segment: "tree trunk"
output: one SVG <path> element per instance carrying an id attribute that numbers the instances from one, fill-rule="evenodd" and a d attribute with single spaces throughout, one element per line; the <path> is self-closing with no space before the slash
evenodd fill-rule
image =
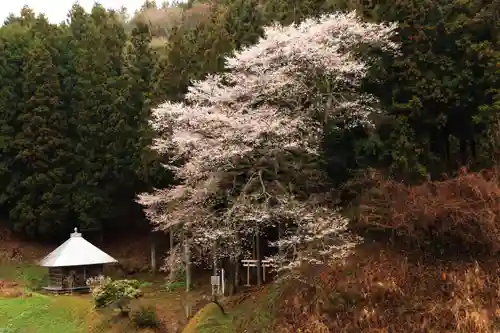
<path id="1" fill-rule="evenodd" d="M 461 166 L 465 166 L 466 165 L 468 160 L 467 147 L 468 147 L 466 139 L 462 138 L 460 138 L 459 147 L 460 145 L 460 156 Z"/>
<path id="2" fill-rule="evenodd" d="M 256 262 L 257 276 L 257 286 L 262 286 L 262 267 L 261 258 L 260 239 L 260 235 L 257 229 L 256 238 L 256 256 L 257 264 Z"/>
<path id="3" fill-rule="evenodd" d="M 192 279 L 191 274 L 191 264 L 190 247 L 189 240 L 186 236 L 184 244 L 185 255 L 186 270 L 186 292 L 189 292 L 191 289 L 191 283 Z"/>
<path id="4" fill-rule="evenodd" d="M 234 278 L 235 290 L 237 290 L 240 285 L 240 256 L 238 256 L 235 261 L 234 264 Z"/>
<path id="5" fill-rule="evenodd" d="M 174 231 L 173 226 L 171 226 L 169 232 L 170 241 L 169 244 L 169 259 L 170 261 L 174 260 L 173 256 L 174 246 L 174 241 L 173 243 L 174 235 Z M 171 269 L 169 273 L 169 279 L 170 283 L 174 282 L 175 277 L 174 275 L 175 271 L 172 269 Z M 173 262 L 171 262 L 171 264 L 172 268 L 174 267 Z"/>
<path id="6" fill-rule="evenodd" d="M 278 222 L 278 257 L 280 262 L 279 264 L 281 269 L 283 266 L 283 262 L 284 258 L 283 254 L 283 250 L 280 242 L 283 232 L 281 224 L 281 222 Z"/>
<path id="7" fill-rule="evenodd" d="M 472 162 L 475 162 L 477 158 L 477 150 L 476 141 L 474 137 L 473 136 L 470 140 L 470 142 L 471 158 Z"/>
<path id="8" fill-rule="evenodd" d="M 213 274 L 214 276 L 217 275 L 217 243 L 215 240 L 212 247 L 213 254 L 212 252 L 213 260 Z"/>
<path id="9" fill-rule="evenodd" d="M 174 228 L 175 227 L 171 226 L 169 232 L 169 246 L 170 252 L 171 252 L 174 246 Z"/>
<path id="10" fill-rule="evenodd" d="M 234 271 L 235 266 L 231 263 L 230 262 L 228 274 L 229 273 L 230 273 L 228 277 L 228 294 L 229 296 L 233 296 L 236 292 L 235 279 L 235 269 Z"/>
<path id="11" fill-rule="evenodd" d="M 228 288 L 228 292 L 229 296 L 233 296 L 235 294 L 236 290 L 236 262 L 237 262 L 236 258 L 230 258 L 227 262 L 227 274 Z"/>
<path id="12" fill-rule="evenodd" d="M 234 273 L 234 283 L 235 291 L 238 289 L 240 280 L 240 267 L 241 253 L 239 250 L 238 255 L 235 256 L 233 264 L 234 265 L 233 269 Z M 241 239 L 239 231 L 236 235 L 237 243 L 237 244 L 241 244 Z"/>
<path id="13" fill-rule="evenodd" d="M 217 242 L 215 239 L 212 245 L 212 252 L 213 270 L 212 274 L 213 276 L 217 276 Z M 212 285 L 212 294 L 215 298 L 219 290 L 218 289 L 219 287 L 215 285 Z"/>

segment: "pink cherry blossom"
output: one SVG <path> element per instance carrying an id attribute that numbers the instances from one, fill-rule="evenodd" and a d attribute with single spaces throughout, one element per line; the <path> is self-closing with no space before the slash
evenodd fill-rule
<path id="1" fill-rule="evenodd" d="M 299 198 L 293 185 L 276 180 L 263 180 L 262 169 L 249 165 L 245 184 L 234 194 L 234 187 L 227 187 L 228 176 L 244 159 L 254 155 L 270 161 L 292 152 L 318 157 L 318 142 L 322 134 L 321 122 L 333 119 L 344 121 L 347 126 L 356 125 L 372 126 L 369 115 L 379 111 L 376 98 L 359 92 L 360 81 L 365 77 L 370 66 L 370 59 L 362 59 L 356 55 L 357 47 L 363 44 L 379 47 L 386 52 L 398 52 L 398 45 L 390 41 L 397 25 L 364 22 L 354 12 L 325 15 L 318 19 L 309 19 L 297 26 L 269 26 L 258 43 L 237 52 L 227 59 L 228 72 L 208 76 L 203 80 L 193 82 L 183 103 L 166 102 L 155 109 L 151 124 L 158 134 L 153 147 L 161 153 L 168 153 L 173 162 L 183 160 L 182 166 L 165 165 L 173 170 L 184 183 L 168 189 L 159 189 L 149 194 L 140 195 L 139 200 L 151 222 L 161 229 L 167 229 L 174 225 L 180 225 L 189 230 L 201 252 L 210 251 L 215 240 L 221 244 L 217 254 L 224 257 L 242 254 L 241 233 L 260 232 L 264 225 L 273 225 L 282 220 L 294 221 L 295 228 L 270 245 L 279 247 L 283 253 L 293 249 L 292 261 L 288 260 L 288 267 L 294 267 L 304 260 L 314 261 L 355 245 L 360 240 L 346 233 L 347 221 L 335 208 L 331 193 L 313 193 L 308 197 Z M 328 182 L 319 167 L 311 169 L 296 168 L 310 184 Z M 214 196 L 225 192 L 230 202 L 225 209 L 214 210 Z M 293 167 L 294 160 L 279 165 L 283 168 Z M 340 237 L 347 241 L 339 244 Z"/>

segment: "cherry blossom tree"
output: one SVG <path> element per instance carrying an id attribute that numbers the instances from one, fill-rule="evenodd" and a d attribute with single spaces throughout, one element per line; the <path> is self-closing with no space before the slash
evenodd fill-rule
<path id="1" fill-rule="evenodd" d="M 359 87 L 369 68 L 372 58 L 358 56 L 360 46 L 376 47 L 386 52 L 397 52 L 398 46 L 390 40 L 397 26 L 393 24 L 365 23 L 354 12 L 327 15 L 317 19 L 309 19 L 299 25 L 285 26 L 274 25 L 265 29 L 265 36 L 257 44 L 237 52 L 227 60 L 228 72 L 206 76 L 204 80 L 193 82 L 183 103 L 165 102 L 155 110 L 152 125 L 158 134 L 153 148 L 172 157 L 172 163 L 164 167 L 171 168 L 182 181 L 181 185 L 140 195 L 139 200 L 151 222 L 161 229 L 167 229 L 174 225 L 183 225 L 201 254 L 212 252 L 214 242 L 218 243 L 217 256 L 235 259 L 244 253 L 243 239 L 247 233 L 258 233 L 265 227 L 286 227 L 280 238 L 271 244 L 281 249 L 275 259 L 288 257 L 287 267 L 294 267 L 306 260 L 313 261 L 353 246 L 358 240 L 346 233 L 348 221 L 336 211 L 335 199 L 322 168 L 318 149 L 324 123 L 333 119 L 347 126 L 372 126 L 371 115 L 378 112 L 377 100 L 372 96 L 361 93 Z"/>

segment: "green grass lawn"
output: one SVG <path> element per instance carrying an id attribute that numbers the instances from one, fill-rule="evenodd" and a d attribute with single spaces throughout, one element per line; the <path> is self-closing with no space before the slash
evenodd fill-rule
<path id="1" fill-rule="evenodd" d="M 89 332 L 86 323 L 86 318 L 91 309 L 91 305 L 89 300 L 71 296 L 49 296 L 38 294 L 34 294 L 30 297 L 8 298 L 0 298 L 0 329 L 3 329 L 2 333 L 81 333 Z"/>
<path id="2" fill-rule="evenodd" d="M 46 278 L 46 269 L 32 265 L 14 264 L 2 264 L 0 267 L 0 280 L 12 281 L 18 283 L 20 289 L 25 289 L 29 291 L 28 296 L 9 298 L 4 298 L 0 297 L 0 333 L 84 333 L 89 332 L 88 327 L 86 323 L 87 319 L 92 312 L 92 305 L 89 297 L 69 296 L 56 296 L 40 294 L 33 290 L 38 289 L 45 284 Z"/>
<path id="3" fill-rule="evenodd" d="M 12 264 L 0 263 L 0 280 L 17 282 L 21 290 L 26 290 L 31 296 L 12 298 L 0 296 L 0 333 L 116 333 L 141 332 L 132 325 L 130 320 L 115 320 L 111 309 L 98 311 L 94 310 L 90 295 L 53 295 L 36 292 L 46 284 L 46 269 L 26 264 Z M 148 287 L 143 289 L 145 296 L 134 303 L 134 309 L 142 305 L 155 307 L 159 318 L 168 324 L 168 331 L 174 331 L 182 326 L 185 321 L 184 306 L 188 300 L 184 293 L 182 288 L 169 292 L 165 287 L 164 278 L 159 275 L 155 277 L 145 275 L 136 277 L 138 280 L 150 282 Z"/>

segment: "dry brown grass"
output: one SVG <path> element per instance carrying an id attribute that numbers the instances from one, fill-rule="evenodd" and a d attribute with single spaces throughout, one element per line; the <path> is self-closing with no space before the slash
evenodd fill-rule
<path id="1" fill-rule="evenodd" d="M 30 293 L 25 291 L 24 287 L 14 282 L 0 280 L 0 298 L 8 298 L 19 297 L 24 296 L 25 297 L 30 295 Z"/>
<path id="2" fill-rule="evenodd" d="M 51 248 L 42 244 L 38 244 L 22 241 L 13 236 L 13 234 L 4 226 L 7 222 L 0 220 L 0 264 L 4 263 L 27 262 L 31 262 L 43 258 Z"/>
<path id="3" fill-rule="evenodd" d="M 327 268 L 318 276 L 311 276 L 301 286 L 293 285 L 280 311 L 277 332 L 327 333 L 426 333 L 430 332 L 451 333 L 486 333 L 499 332 L 500 310 L 498 306 L 500 299 L 500 265 L 496 258 L 479 264 L 475 262 L 453 263 L 442 261 L 427 262 L 423 259 L 414 260 L 396 251 L 376 245 L 371 245 L 359 250 L 345 262 L 336 264 Z"/>
<path id="4" fill-rule="evenodd" d="M 479 173 L 466 173 L 464 169 L 458 177 L 446 180 L 429 182 L 416 186 L 407 186 L 401 183 L 385 179 L 376 173 L 371 179 L 371 190 L 365 192 L 361 199 L 359 219 L 356 227 L 366 230 L 374 230 L 389 233 L 415 246 L 450 251 L 454 253 L 458 251 L 473 253 L 497 254 L 500 250 L 500 172 L 496 170 L 491 170 Z"/>

